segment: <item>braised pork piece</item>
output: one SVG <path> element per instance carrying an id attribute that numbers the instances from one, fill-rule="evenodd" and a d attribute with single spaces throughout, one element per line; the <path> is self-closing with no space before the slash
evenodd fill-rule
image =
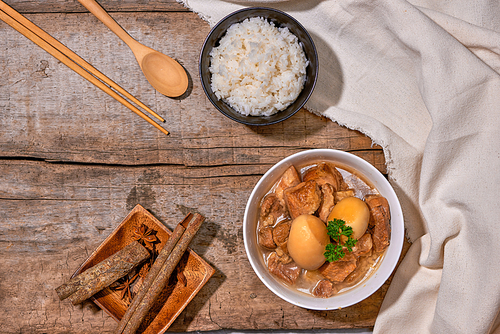
<path id="1" fill-rule="evenodd" d="M 385 251 L 390 243 L 390 211 L 388 202 L 378 191 L 353 170 L 325 161 L 303 166 L 290 166 L 261 201 L 257 236 L 260 247 L 269 272 L 289 287 L 319 298 L 327 298 L 355 287 L 374 272 L 380 263 Z M 339 218 L 352 228 L 353 233 L 357 238 L 353 247 L 349 250 L 345 243 L 347 239 L 345 236 L 336 240 L 326 235 L 328 222 Z M 343 250 L 343 256 L 330 262 L 324 257 L 326 237 L 326 244 L 331 243 Z M 309 258 L 314 259 L 314 264 L 309 263 Z"/>

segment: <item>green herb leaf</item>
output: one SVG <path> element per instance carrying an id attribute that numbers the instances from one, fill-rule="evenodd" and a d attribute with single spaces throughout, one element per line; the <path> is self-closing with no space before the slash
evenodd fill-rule
<path id="1" fill-rule="evenodd" d="M 327 244 L 325 253 L 324 254 L 325 258 L 330 262 L 336 261 L 339 259 L 344 257 L 345 255 L 343 251 L 341 246 L 330 243 L 331 244 Z"/>
<path id="2" fill-rule="evenodd" d="M 344 246 L 350 251 L 348 252 L 352 252 L 352 249 L 355 245 L 357 241 L 357 239 L 352 239 L 350 236 L 347 241 L 344 244 Z"/>
<path id="3" fill-rule="evenodd" d="M 358 240 L 352 238 L 353 232 L 352 227 L 345 225 L 345 221 L 336 218 L 332 221 L 329 221 L 327 227 L 327 234 L 334 240 L 335 244 L 331 243 L 326 246 L 326 250 L 324 254 L 327 261 L 332 262 L 339 260 L 345 256 L 344 246 L 350 253 Z M 341 236 L 347 237 L 347 239 L 342 246 Z"/>

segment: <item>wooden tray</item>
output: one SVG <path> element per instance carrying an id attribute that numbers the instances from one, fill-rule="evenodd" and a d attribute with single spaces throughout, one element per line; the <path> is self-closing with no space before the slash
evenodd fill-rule
<path id="1" fill-rule="evenodd" d="M 192 250 L 188 248 L 156 304 L 152 308 L 139 328 L 138 333 L 164 333 L 183 310 L 213 274 L 215 270 Z M 100 262 L 121 249 L 134 240 L 133 235 L 133 230 L 143 224 L 156 231 L 156 235 L 160 242 L 155 245 L 157 250 L 161 250 L 171 234 L 169 230 L 149 212 L 140 205 L 137 205 L 120 224 L 99 246 L 72 276 L 73 277 Z M 96 304 L 117 321 L 121 320 L 129 304 L 120 298 L 121 292 L 108 287 L 91 297 Z M 137 291 L 142 281 L 140 277 L 134 284 L 132 291 Z M 181 272 L 186 279 L 178 280 L 175 272 Z"/>

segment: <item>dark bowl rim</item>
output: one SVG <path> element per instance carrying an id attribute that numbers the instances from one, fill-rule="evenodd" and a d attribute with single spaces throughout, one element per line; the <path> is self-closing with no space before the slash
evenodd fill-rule
<path id="1" fill-rule="evenodd" d="M 314 91 L 318 79 L 319 67 L 318 55 L 316 47 L 312 38 L 307 30 L 301 23 L 289 14 L 283 11 L 273 8 L 257 6 L 259 7 L 249 7 L 240 9 L 230 13 L 222 18 L 213 26 L 203 42 L 199 57 L 198 65 L 199 69 L 199 75 L 202 87 L 208 99 L 217 110 L 227 117 L 234 121 L 251 126 L 263 126 L 270 125 L 282 122 L 296 114 L 308 101 Z M 202 71 L 202 59 L 203 53 L 207 46 L 208 41 L 217 28 L 227 20 L 233 16 L 246 11 L 253 11 L 255 10 L 260 10 L 276 12 L 287 17 L 302 30 L 311 44 L 313 50 L 313 54 L 315 65 L 313 81 L 309 92 L 302 103 L 298 106 L 294 112 L 290 113 L 283 117 L 275 120 L 264 123 L 254 123 L 245 121 L 232 116 L 220 108 L 210 96 L 203 80 Z M 251 116 L 256 118 L 269 117 L 267 116 Z"/>

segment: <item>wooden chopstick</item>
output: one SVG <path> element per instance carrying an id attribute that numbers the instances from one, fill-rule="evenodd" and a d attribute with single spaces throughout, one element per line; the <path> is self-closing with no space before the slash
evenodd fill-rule
<path id="1" fill-rule="evenodd" d="M 121 96 L 82 67 L 84 66 L 88 68 L 95 74 L 102 78 L 105 78 L 106 82 L 116 89 L 132 97 L 133 102 L 139 101 L 126 91 L 93 67 L 80 57 L 32 23 L 19 13 L 13 9 L 4 2 L 0 0 L 0 19 L 22 34 L 77 73 L 118 101 L 162 132 L 168 136 L 169 132 L 160 126 L 145 114 Z M 74 61 L 42 37 L 37 34 L 41 31 L 42 36 L 46 37 L 57 45 L 62 46 L 65 51 L 67 50 L 72 56 L 76 56 Z M 33 31 L 20 22 L 25 22 L 36 31 Z M 153 115 L 164 121 L 161 117 L 152 112 Z M 139 102 L 142 108 L 143 104 Z M 147 106 L 145 109 L 148 110 Z"/>

